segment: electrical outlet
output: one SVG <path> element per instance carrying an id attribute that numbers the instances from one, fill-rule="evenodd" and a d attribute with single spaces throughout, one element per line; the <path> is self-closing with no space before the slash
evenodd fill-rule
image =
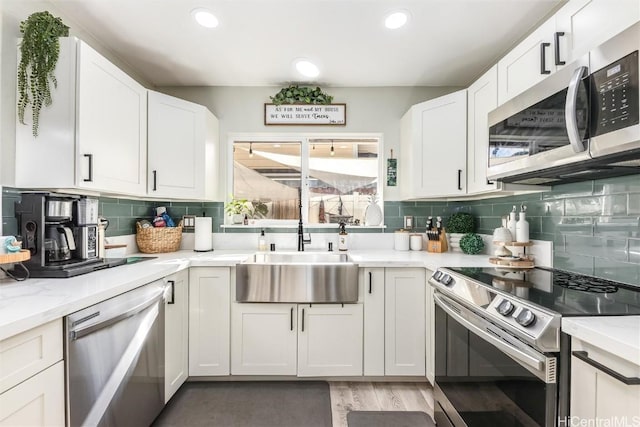
<path id="1" fill-rule="evenodd" d="M 183 225 L 183 229 L 188 230 L 193 230 L 195 227 L 195 220 L 196 216 L 194 215 L 184 215 L 182 218 Z"/>

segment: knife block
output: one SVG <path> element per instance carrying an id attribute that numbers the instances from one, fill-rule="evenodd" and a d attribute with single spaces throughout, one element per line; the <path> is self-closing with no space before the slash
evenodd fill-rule
<path id="1" fill-rule="evenodd" d="M 438 240 L 427 240 L 427 252 L 438 253 L 447 252 L 448 248 L 446 234 L 444 229 L 442 229 Z"/>

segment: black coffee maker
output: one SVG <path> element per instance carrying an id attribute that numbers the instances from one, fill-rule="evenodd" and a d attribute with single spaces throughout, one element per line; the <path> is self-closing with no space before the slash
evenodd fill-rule
<path id="1" fill-rule="evenodd" d="M 31 277 L 69 277 L 113 265 L 98 258 L 97 249 L 97 225 L 91 223 L 92 218 L 97 218 L 97 200 L 75 195 L 69 195 L 45 192 L 27 192 L 22 194 L 21 201 L 15 203 L 15 211 L 24 248 L 31 252 L 31 259 L 23 264 L 29 269 Z"/>

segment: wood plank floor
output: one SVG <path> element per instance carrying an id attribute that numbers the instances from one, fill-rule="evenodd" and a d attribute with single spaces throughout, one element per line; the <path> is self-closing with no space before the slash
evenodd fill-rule
<path id="1" fill-rule="evenodd" d="M 378 411 L 424 411 L 432 418 L 434 404 L 432 387 L 427 383 L 385 382 L 329 382 L 332 414 L 333 427 L 347 427 L 347 412 L 355 410 Z"/>

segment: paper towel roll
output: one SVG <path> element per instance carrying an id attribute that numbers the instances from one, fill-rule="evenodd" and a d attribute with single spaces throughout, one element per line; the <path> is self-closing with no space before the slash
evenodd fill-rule
<path id="1" fill-rule="evenodd" d="M 195 217 L 194 244 L 194 251 L 212 251 L 212 217 Z"/>

